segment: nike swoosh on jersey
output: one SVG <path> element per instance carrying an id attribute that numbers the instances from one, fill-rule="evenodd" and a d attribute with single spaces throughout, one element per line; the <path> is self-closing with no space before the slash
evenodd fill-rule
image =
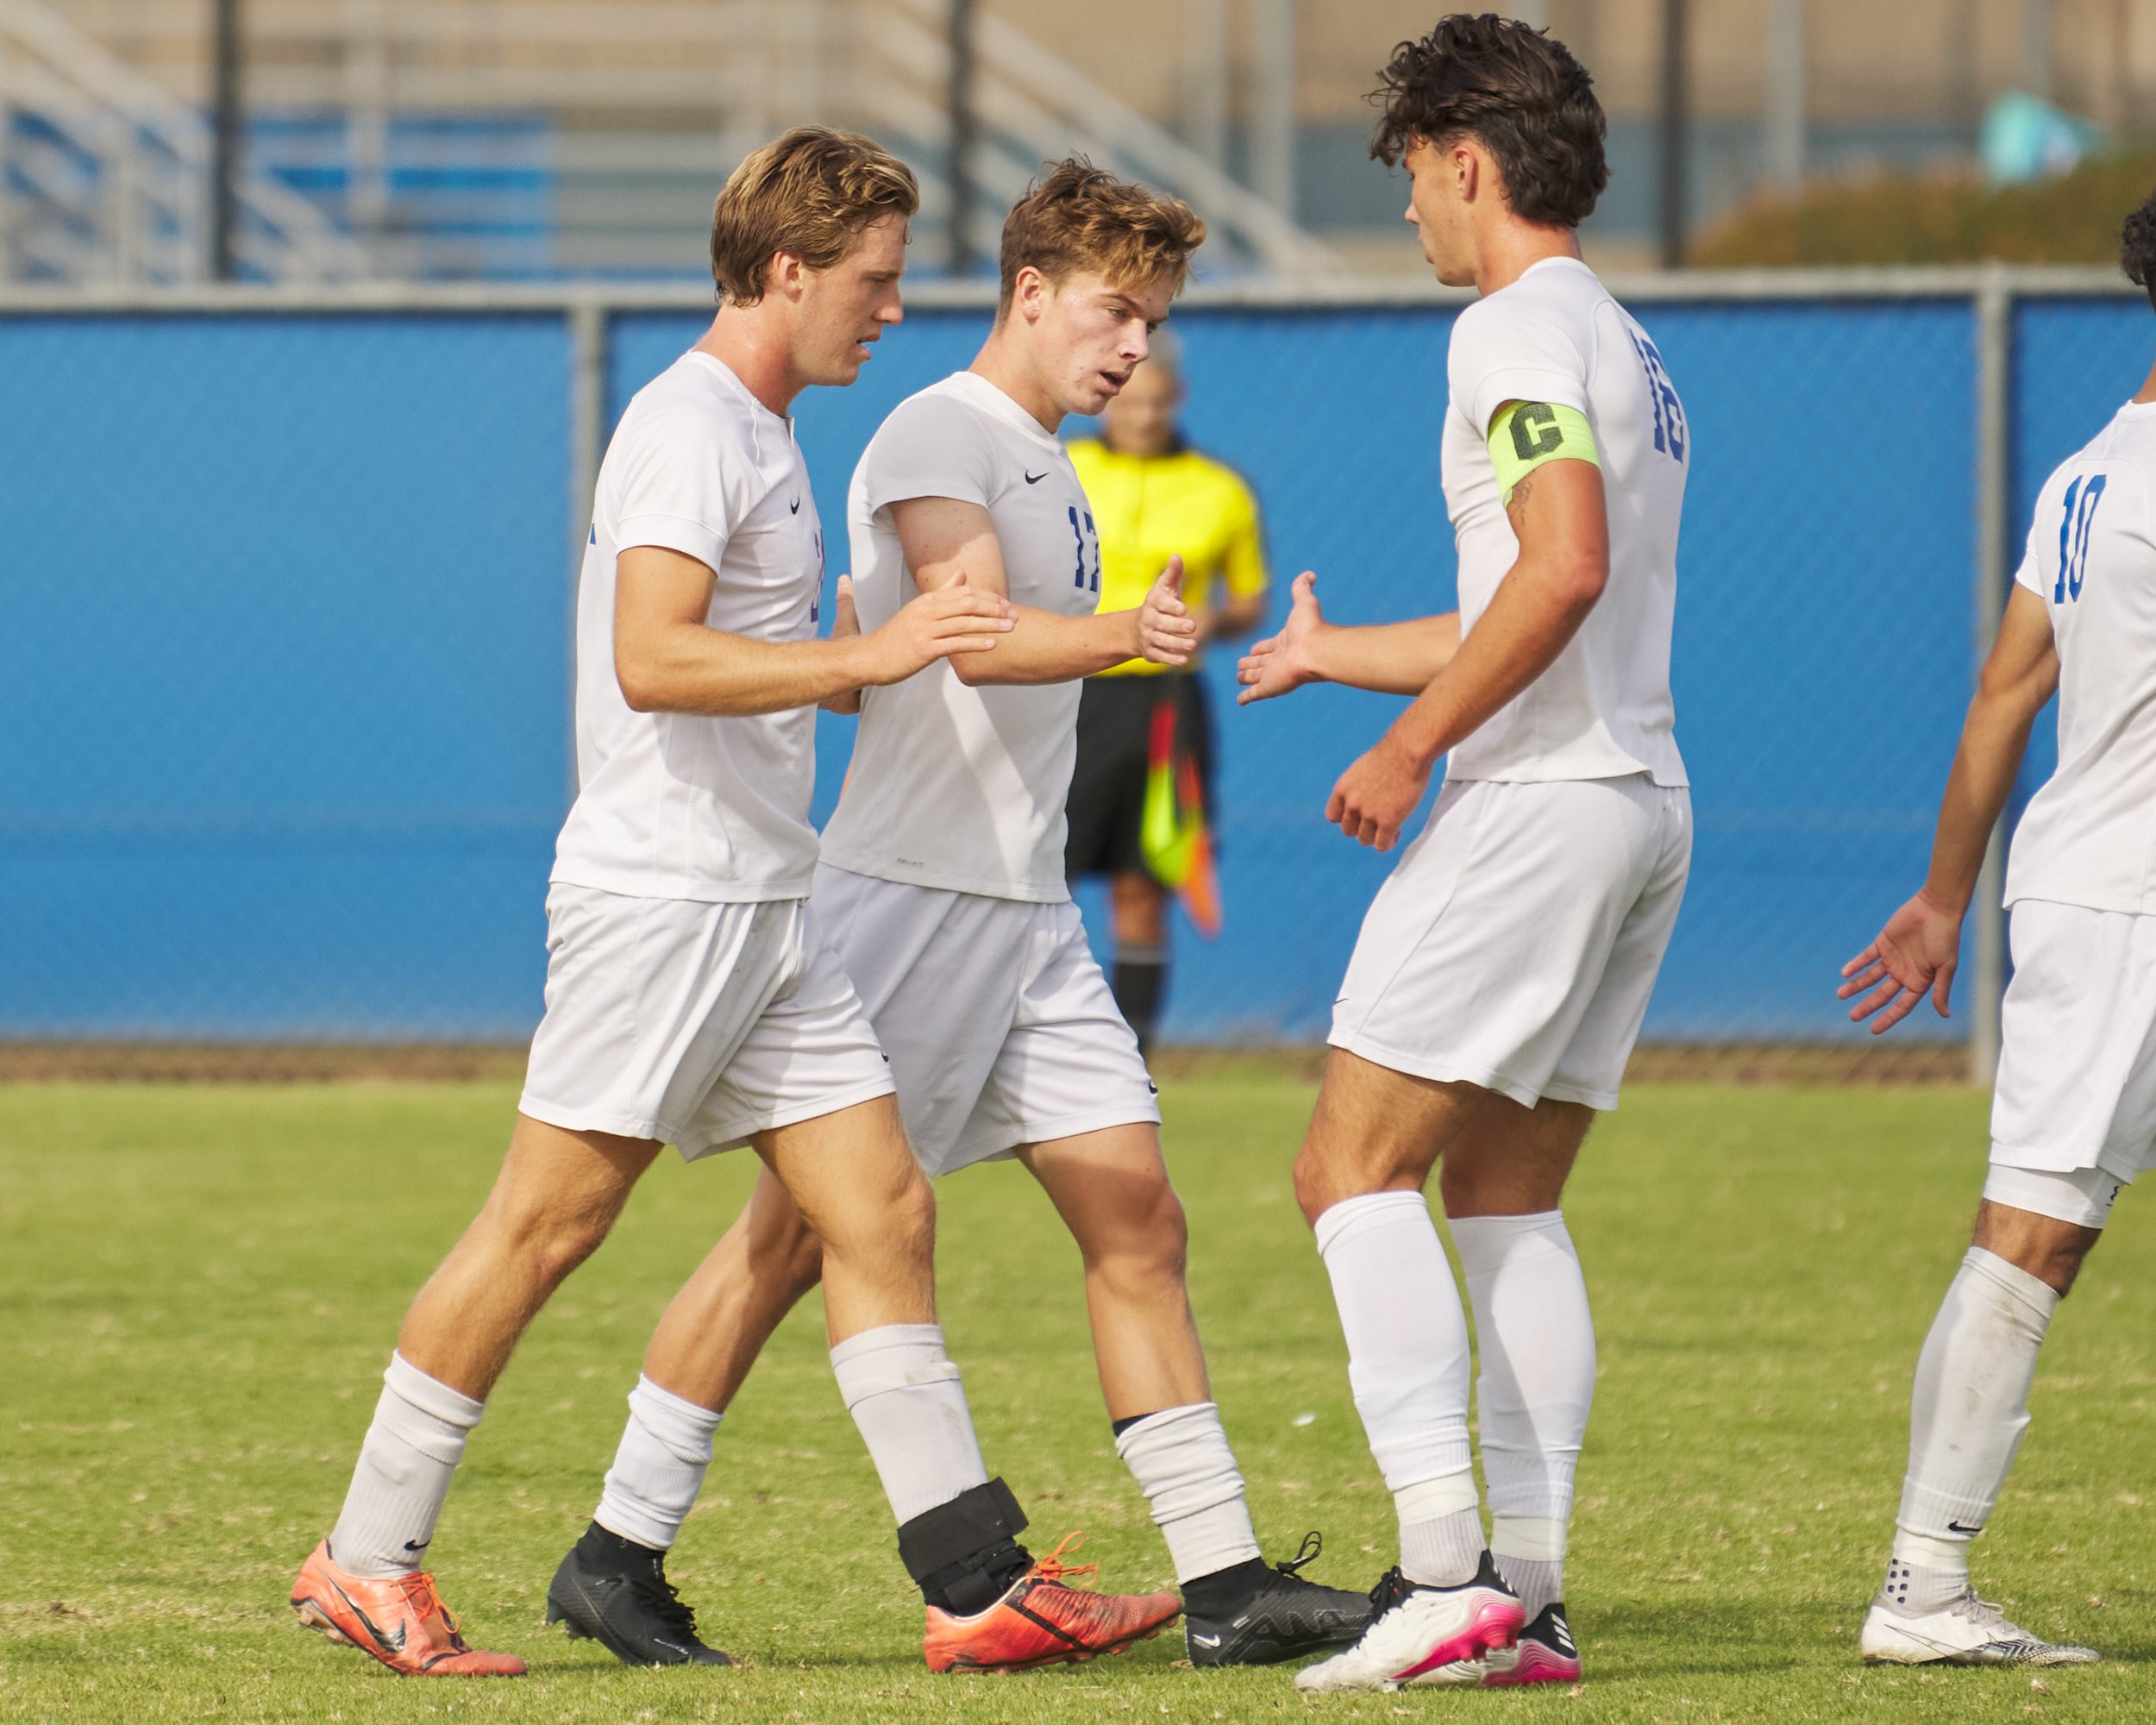
<path id="1" fill-rule="evenodd" d="M 1048 476 L 1048 472 L 1045 470 L 1037 475 L 1028 472 L 1025 476 L 1026 483 L 1030 485 L 1037 484 Z"/>

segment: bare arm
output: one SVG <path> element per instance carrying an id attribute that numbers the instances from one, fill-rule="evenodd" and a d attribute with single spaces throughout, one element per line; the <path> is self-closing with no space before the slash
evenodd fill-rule
<path id="1" fill-rule="evenodd" d="M 2041 597 L 2018 585 L 2013 588 L 1999 632 L 1980 675 L 1941 802 L 1927 877 L 1919 893 L 1895 913 L 1872 944 L 1843 967 L 1839 999 L 1872 991 L 1849 1011 L 1855 1022 L 1877 1014 L 1871 1031 L 1881 1033 L 1907 1016 L 1928 992 L 1940 1017 L 1950 1016 L 1951 982 L 1958 968 L 1961 925 L 1976 888 L 1988 844 L 2018 774 L 2034 719 L 2056 690 L 2060 670 L 2047 607 Z"/>
<path id="2" fill-rule="evenodd" d="M 1420 695 L 1457 653 L 1461 641 L 1457 612 L 1380 625 L 1343 626 L 1328 624 L 1323 618 L 1315 593 L 1316 576 L 1307 570 L 1294 583 L 1289 617 L 1278 634 L 1256 643 L 1238 663 L 1239 705 L 1274 698 L 1313 681 L 1328 681 L 1389 693 Z"/>
<path id="3" fill-rule="evenodd" d="M 711 628 L 705 622 L 717 576 L 710 567 L 680 551 L 642 545 L 624 550 L 617 561 L 614 632 L 615 670 L 625 699 L 634 710 L 744 717 L 813 706 L 849 690 L 899 681 L 940 656 L 975 656 L 997 646 L 1011 629 L 1010 608 L 1000 595 L 963 586 L 913 601 L 881 630 L 843 639 L 768 642 Z"/>
<path id="4" fill-rule="evenodd" d="M 1136 657 L 1175 666 L 1188 662 L 1197 629 L 1180 598 L 1181 561 L 1173 559 L 1143 606 L 1131 610 L 1072 618 L 1029 606 L 1011 606 L 1015 624 L 998 645 L 992 666 L 984 656 L 953 656 L 953 671 L 968 684 L 1043 684 L 1076 680 Z M 1007 599 L 1008 580 L 1000 543 L 987 510 L 976 503 L 946 498 L 919 498 L 893 504 L 891 511 L 910 571 L 923 595 L 939 593 L 956 583 Z"/>
<path id="5" fill-rule="evenodd" d="M 1606 501 L 1601 470 L 1589 461 L 1558 458 L 1520 479 L 1507 505 L 1520 550 L 1475 629 L 1378 743 L 1342 776 L 1328 804 L 1327 819 L 1364 844 L 1388 850 L 1420 800 L 1437 761 L 1527 687 L 1555 661 L 1597 604 L 1608 576 L 1608 540 Z"/>

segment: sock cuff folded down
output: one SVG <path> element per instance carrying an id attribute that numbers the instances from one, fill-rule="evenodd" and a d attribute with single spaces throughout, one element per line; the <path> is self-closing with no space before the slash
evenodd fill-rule
<path id="1" fill-rule="evenodd" d="M 1420 1190 L 1366 1194 L 1343 1200 L 1328 1208 L 1318 1217 L 1313 1228 L 1320 1256 L 1328 1259 L 1335 1249 L 1368 1232 L 1400 1224 L 1416 1216 L 1435 1233 L 1426 1199 Z"/>
<path id="2" fill-rule="evenodd" d="M 682 1461 L 708 1464 L 711 1458 L 713 1438 L 723 1422 L 723 1411 L 711 1410 L 666 1389 L 646 1376 L 642 1376 L 627 1398 L 633 1417 Z"/>
<path id="3" fill-rule="evenodd" d="M 1472 1276 L 1494 1272 L 1507 1263 L 1554 1253 L 1576 1257 L 1561 1210 L 1552 1210 L 1521 1214 L 1447 1218 L 1448 1227 L 1464 1272 Z"/>
<path id="4" fill-rule="evenodd" d="M 1963 1268 L 1986 1279 L 2028 1310 L 2040 1324 L 2047 1324 L 2060 1302 L 2061 1295 L 2046 1283 L 2004 1258 L 1981 1247 L 1971 1245 L 1964 1256 Z"/>
<path id="5" fill-rule="evenodd" d="M 384 1375 L 385 1386 L 400 1399 L 424 1414 L 446 1425 L 467 1433 L 477 1426 L 484 1412 L 485 1404 L 425 1373 L 397 1352 Z"/>

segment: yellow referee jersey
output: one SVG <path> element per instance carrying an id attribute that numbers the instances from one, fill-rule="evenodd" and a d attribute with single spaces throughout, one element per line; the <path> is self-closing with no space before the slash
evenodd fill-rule
<path id="1" fill-rule="evenodd" d="M 1257 505 L 1248 484 L 1232 468 L 1185 447 L 1154 457 L 1118 454 L 1096 439 L 1072 442 L 1069 453 L 1091 504 L 1101 561 L 1100 612 L 1131 609 L 1140 605 L 1171 555 L 1184 560 L 1183 596 L 1194 614 L 1214 605 L 1213 582 L 1220 580 L 1229 599 L 1263 593 L 1269 583 Z M 1166 668 L 1132 659 L 1100 675 L 1156 674 Z"/>

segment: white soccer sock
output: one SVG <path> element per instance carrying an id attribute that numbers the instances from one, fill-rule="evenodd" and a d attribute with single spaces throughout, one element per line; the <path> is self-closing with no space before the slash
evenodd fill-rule
<path id="1" fill-rule="evenodd" d="M 1478 1389 L 1480 1440 L 1492 1519 L 1491 1549 L 1499 1568 L 1532 1618 L 1563 1596 L 1563 1570 L 1576 1470 L 1595 1389 L 1597 1354 L 1580 1261 L 1559 1211 L 1525 1215 L 1454 1218 L 1450 1224 L 1473 1307 L 1482 1361 Z"/>
<path id="2" fill-rule="evenodd" d="M 1247 1509 L 1244 1484 L 1226 1440 L 1215 1402 L 1207 1402 L 1165 1410 L 1138 1420 L 1119 1433 L 1115 1446 L 1150 1502 L 1152 1515 L 1168 1544 L 1179 1584 L 1262 1556 Z"/>
<path id="3" fill-rule="evenodd" d="M 988 1480 L 956 1367 L 948 1358 L 940 1325 L 915 1324 L 883 1326 L 856 1334 L 830 1349 L 830 1358 L 840 1391 L 871 1454 L 893 1515 L 900 1526 Z"/>
<path id="4" fill-rule="evenodd" d="M 1465 1318 L 1442 1244 L 1420 1193 L 1401 1192 L 1366 1195 L 1333 1204 L 1316 1221 L 1317 1242 L 1332 1282 L 1350 1354 L 1350 1381 L 1374 1456 L 1394 1496 L 1401 1526 L 1402 1567 L 1410 1580 L 1433 1585 L 1456 1585 L 1473 1578 L 1483 1546 L 1467 1430 L 1470 1358 Z"/>
<path id="5" fill-rule="evenodd" d="M 1890 1572 L 1890 1590 L 1914 1610 L 1931 1609 L 1925 1596 L 1965 1583 L 1969 1546 L 1990 1517 L 2029 1422 L 2026 1403 L 2040 1346 L 2060 1296 L 2046 1283 L 1990 1251 L 1971 1246 L 1963 1260 L 1920 1353 L 1912 1399 L 1911 1445 Z M 1896 1566 L 1927 1572 L 1897 1581 Z"/>
<path id="6" fill-rule="evenodd" d="M 660 1551 L 671 1548 L 699 1491 L 712 1454 L 713 1440 L 724 1416 L 666 1390 L 642 1375 L 628 1398 L 630 1413 L 613 1465 L 605 1477 L 602 1497 L 593 1518 L 600 1527 L 623 1538 Z"/>
<path id="7" fill-rule="evenodd" d="M 454 1473 L 485 1405 L 422 1372 L 399 1353 L 393 1355 L 373 1421 L 367 1433 L 339 1520 L 329 1538 L 331 1559 L 339 1567 L 360 1577 L 390 1577 L 421 1569 Z"/>

